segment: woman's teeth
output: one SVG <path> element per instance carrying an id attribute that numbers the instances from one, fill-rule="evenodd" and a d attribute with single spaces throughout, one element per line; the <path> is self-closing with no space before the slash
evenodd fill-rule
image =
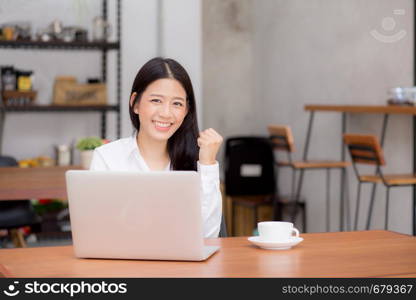
<path id="1" fill-rule="evenodd" d="M 154 124 L 155 122 L 156 126 L 166 128 L 171 126 L 171 123 L 164 123 L 155 121 Z"/>

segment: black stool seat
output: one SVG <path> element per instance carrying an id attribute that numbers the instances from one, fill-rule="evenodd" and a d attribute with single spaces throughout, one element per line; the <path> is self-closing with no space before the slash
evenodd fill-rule
<path id="1" fill-rule="evenodd" d="M 17 228 L 33 224 L 40 221 L 33 208 L 29 200 L 9 200 L 7 201 L 0 201 L 0 229 L 10 229 Z"/>

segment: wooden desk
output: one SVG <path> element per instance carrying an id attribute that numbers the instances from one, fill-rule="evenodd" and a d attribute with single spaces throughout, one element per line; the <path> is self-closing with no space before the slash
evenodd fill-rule
<path id="1" fill-rule="evenodd" d="M 208 244 L 221 246 L 220 251 L 206 261 L 200 262 L 152 261 L 127 260 L 76 259 L 73 255 L 72 246 L 16 249 L 0 249 L 0 274 L 9 277 L 410 277 L 416 274 L 416 237 L 385 231 L 365 231 L 359 232 L 313 233 L 303 235 L 304 241 L 290 250 L 281 250 L 277 251 L 260 249 L 248 242 L 246 237 L 238 237 L 206 240 Z"/>
<path id="2" fill-rule="evenodd" d="M 10 167 L 0 168 L 0 200 L 21 200 L 35 198 L 59 198 L 66 199 L 67 197 L 65 178 L 65 171 L 72 169 L 81 169 L 81 166 L 70 166 L 66 167 L 46 167 L 28 168 Z"/>
<path id="3" fill-rule="evenodd" d="M 389 114 L 401 114 L 416 115 L 416 107 L 410 106 L 402 106 L 386 105 L 382 106 L 368 105 L 305 105 L 305 110 L 310 111 L 329 111 L 336 112 L 359 113 L 366 113 Z"/>
<path id="4" fill-rule="evenodd" d="M 304 152 L 304 160 L 307 156 L 314 116 L 314 113 L 318 111 L 329 112 L 338 112 L 342 113 L 342 134 L 347 132 L 346 113 L 370 113 L 383 114 L 384 116 L 380 139 L 380 142 L 383 147 L 385 134 L 388 122 L 389 115 L 394 114 L 400 114 L 411 115 L 413 118 L 413 173 L 416 173 L 416 107 L 412 106 L 406 106 L 384 105 L 380 106 L 374 105 L 305 105 L 305 110 L 310 112 L 310 116 Z M 413 219 L 413 235 L 416 235 L 416 186 L 413 186 L 413 207 L 412 211 Z M 341 137 L 342 149 L 341 156 L 341 160 L 345 161 L 345 148 L 342 141 L 342 135 Z M 344 216 L 343 210 L 346 203 L 341 205 L 340 215 Z M 342 231 L 344 227 L 343 217 L 341 217 L 341 223 L 340 225 Z M 341 182 L 343 182 L 345 174 L 342 174 Z M 348 226 L 348 219 L 347 221 L 347 228 Z"/>

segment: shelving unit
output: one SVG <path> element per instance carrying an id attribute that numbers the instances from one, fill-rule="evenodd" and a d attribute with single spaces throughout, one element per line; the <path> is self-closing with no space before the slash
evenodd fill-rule
<path id="1" fill-rule="evenodd" d="M 121 39 L 121 0 L 116 0 L 116 26 L 117 42 L 73 42 L 53 41 L 49 42 L 33 41 L 0 41 L 0 49 L 36 49 L 44 51 L 51 50 L 73 51 L 84 50 L 101 52 L 101 79 L 103 83 L 107 83 L 107 51 L 117 51 L 116 64 L 116 104 L 112 105 L 78 106 L 48 105 L 5 105 L 0 100 L 0 155 L 2 150 L 3 132 L 6 114 L 13 113 L 36 113 L 40 112 L 45 113 L 59 112 L 63 113 L 68 112 L 98 112 L 101 116 L 100 120 L 101 130 L 100 134 L 102 138 L 106 138 L 107 120 L 107 112 L 113 112 L 117 114 L 116 125 L 116 130 L 117 138 L 120 138 L 121 124 L 121 111 L 120 107 L 121 97 L 121 47 L 120 43 Z M 107 20 L 107 14 L 108 4 L 107 0 L 102 0 L 102 17 Z"/>
<path id="2" fill-rule="evenodd" d="M 6 41 L 0 40 L 0 48 L 25 49 L 65 49 L 69 50 L 73 49 L 86 50 L 90 49 L 91 50 L 99 50 L 104 49 L 108 50 L 113 49 L 119 49 L 119 42 L 104 43 L 106 42 L 73 42 L 53 41 L 49 42 L 33 41 Z"/>
<path id="3" fill-rule="evenodd" d="M 105 112 L 112 111 L 119 112 L 119 105 L 114 105 L 80 106 L 74 106 L 52 105 L 23 105 L 19 106 L 15 106 L 4 106 L 3 109 L 6 112 L 73 112 L 86 111 L 84 112 L 93 111 L 98 111 Z"/>

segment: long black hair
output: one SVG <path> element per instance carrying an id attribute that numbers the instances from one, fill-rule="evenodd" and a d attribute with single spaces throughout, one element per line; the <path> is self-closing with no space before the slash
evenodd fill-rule
<path id="1" fill-rule="evenodd" d="M 147 86 L 153 82 L 159 79 L 169 78 L 177 80 L 182 85 L 186 92 L 186 98 L 188 111 L 181 125 L 173 135 L 169 139 L 167 145 L 172 170 L 197 170 L 198 150 L 197 140 L 199 132 L 198 128 L 197 119 L 195 98 L 191 81 L 185 69 L 175 60 L 167 58 L 156 57 L 148 61 L 138 72 L 134 80 L 130 96 L 134 93 L 138 93 L 129 107 L 129 111 L 132 124 L 138 132 L 140 129 L 140 121 L 138 115 L 133 111 L 134 106 L 140 99 Z"/>

